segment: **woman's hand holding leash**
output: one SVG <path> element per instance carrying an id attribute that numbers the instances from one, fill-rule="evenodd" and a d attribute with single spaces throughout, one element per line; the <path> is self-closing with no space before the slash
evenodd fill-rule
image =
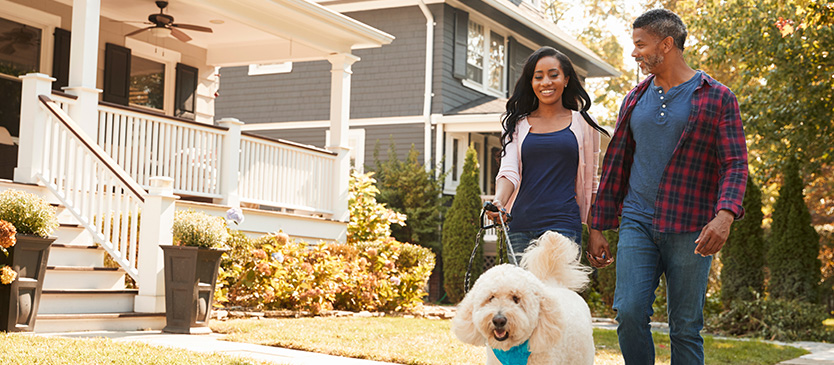
<path id="1" fill-rule="evenodd" d="M 503 205 L 500 201 L 496 199 L 491 202 L 485 202 L 484 207 L 487 215 L 492 221 L 496 223 L 500 223 L 499 215 L 503 215 L 503 219 L 504 223 L 508 222 L 512 219 L 510 215 L 503 206 Z"/>
<path id="2" fill-rule="evenodd" d="M 603 236 L 601 231 L 591 229 L 590 234 L 587 252 L 588 259 L 591 265 L 596 268 L 603 268 L 609 265 L 613 262 L 613 255 L 610 253 L 609 244 L 604 236 Z"/>

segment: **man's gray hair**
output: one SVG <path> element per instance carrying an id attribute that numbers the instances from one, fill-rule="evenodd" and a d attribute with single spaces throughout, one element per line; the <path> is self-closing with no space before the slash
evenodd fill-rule
<path id="1" fill-rule="evenodd" d="M 686 26 L 678 15 L 671 11 L 664 9 L 652 9 L 639 16 L 633 23 L 633 29 L 641 28 L 659 37 L 661 40 L 667 37 L 672 37 L 676 47 L 683 51 L 684 49 L 684 43 L 687 36 Z"/>

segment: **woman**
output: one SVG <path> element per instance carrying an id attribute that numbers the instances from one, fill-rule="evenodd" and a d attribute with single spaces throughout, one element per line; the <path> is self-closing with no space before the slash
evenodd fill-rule
<path id="1" fill-rule="evenodd" d="M 509 238 L 515 253 L 520 254 L 528 247 L 531 241 L 549 230 L 556 231 L 578 243 L 581 242 L 582 223 L 588 222 L 590 207 L 594 200 L 599 181 L 597 174 L 601 132 L 608 135 L 587 113 L 591 103 L 590 98 L 580 83 L 569 57 L 551 47 L 542 47 L 529 56 L 509 101 L 503 118 L 502 151 L 501 165 L 496 180 L 496 193 L 493 204 L 503 211 L 511 209 L 513 219 L 509 224 Z M 494 220 L 498 218 L 498 212 L 489 215 Z"/>

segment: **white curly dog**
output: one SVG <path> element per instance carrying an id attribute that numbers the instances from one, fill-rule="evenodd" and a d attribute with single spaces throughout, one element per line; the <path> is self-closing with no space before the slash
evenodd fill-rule
<path id="1" fill-rule="evenodd" d="M 575 364 L 594 364 L 594 346 L 590 311 L 584 300 L 577 292 L 585 287 L 589 281 L 590 268 L 579 264 L 579 248 L 577 244 L 556 232 L 547 232 L 524 252 L 521 264 L 524 269 L 508 264 L 493 267 L 478 278 L 471 290 L 460 303 L 452 323 L 452 330 L 455 336 L 463 342 L 480 346 L 487 345 L 487 365 L 527 364 L 532 365 Z"/>

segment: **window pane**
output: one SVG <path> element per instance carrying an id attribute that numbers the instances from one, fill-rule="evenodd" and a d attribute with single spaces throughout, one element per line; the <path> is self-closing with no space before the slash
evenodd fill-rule
<path id="1" fill-rule="evenodd" d="M 482 84 L 483 81 L 484 45 L 484 33 L 482 25 L 469 21 L 468 34 L 467 59 L 467 78 Z"/>
<path id="2" fill-rule="evenodd" d="M 504 65 L 505 57 L 504 38 L 496 33 L 492 32 L 490 33 L 489 76 L 489 87 L 503 92 L 504 84 Z"/>
<path id="3" fill-rule="evenodd" d="M 164 64 L 136 56 L 132 56 L 131 61 L 130 88 L 129 104 L 143 106 L 158 109 L 164 109 L 164 88 L 165 68 Z"/>
<path id="4" fill-rule="evenodd" d="M 39 68 L 41 43 L 41 29 L 32 27 L 6 19 L 0 18 L 0 73 L 12 76 L 17 76 L 32 72 L 37 72 Z"/>

